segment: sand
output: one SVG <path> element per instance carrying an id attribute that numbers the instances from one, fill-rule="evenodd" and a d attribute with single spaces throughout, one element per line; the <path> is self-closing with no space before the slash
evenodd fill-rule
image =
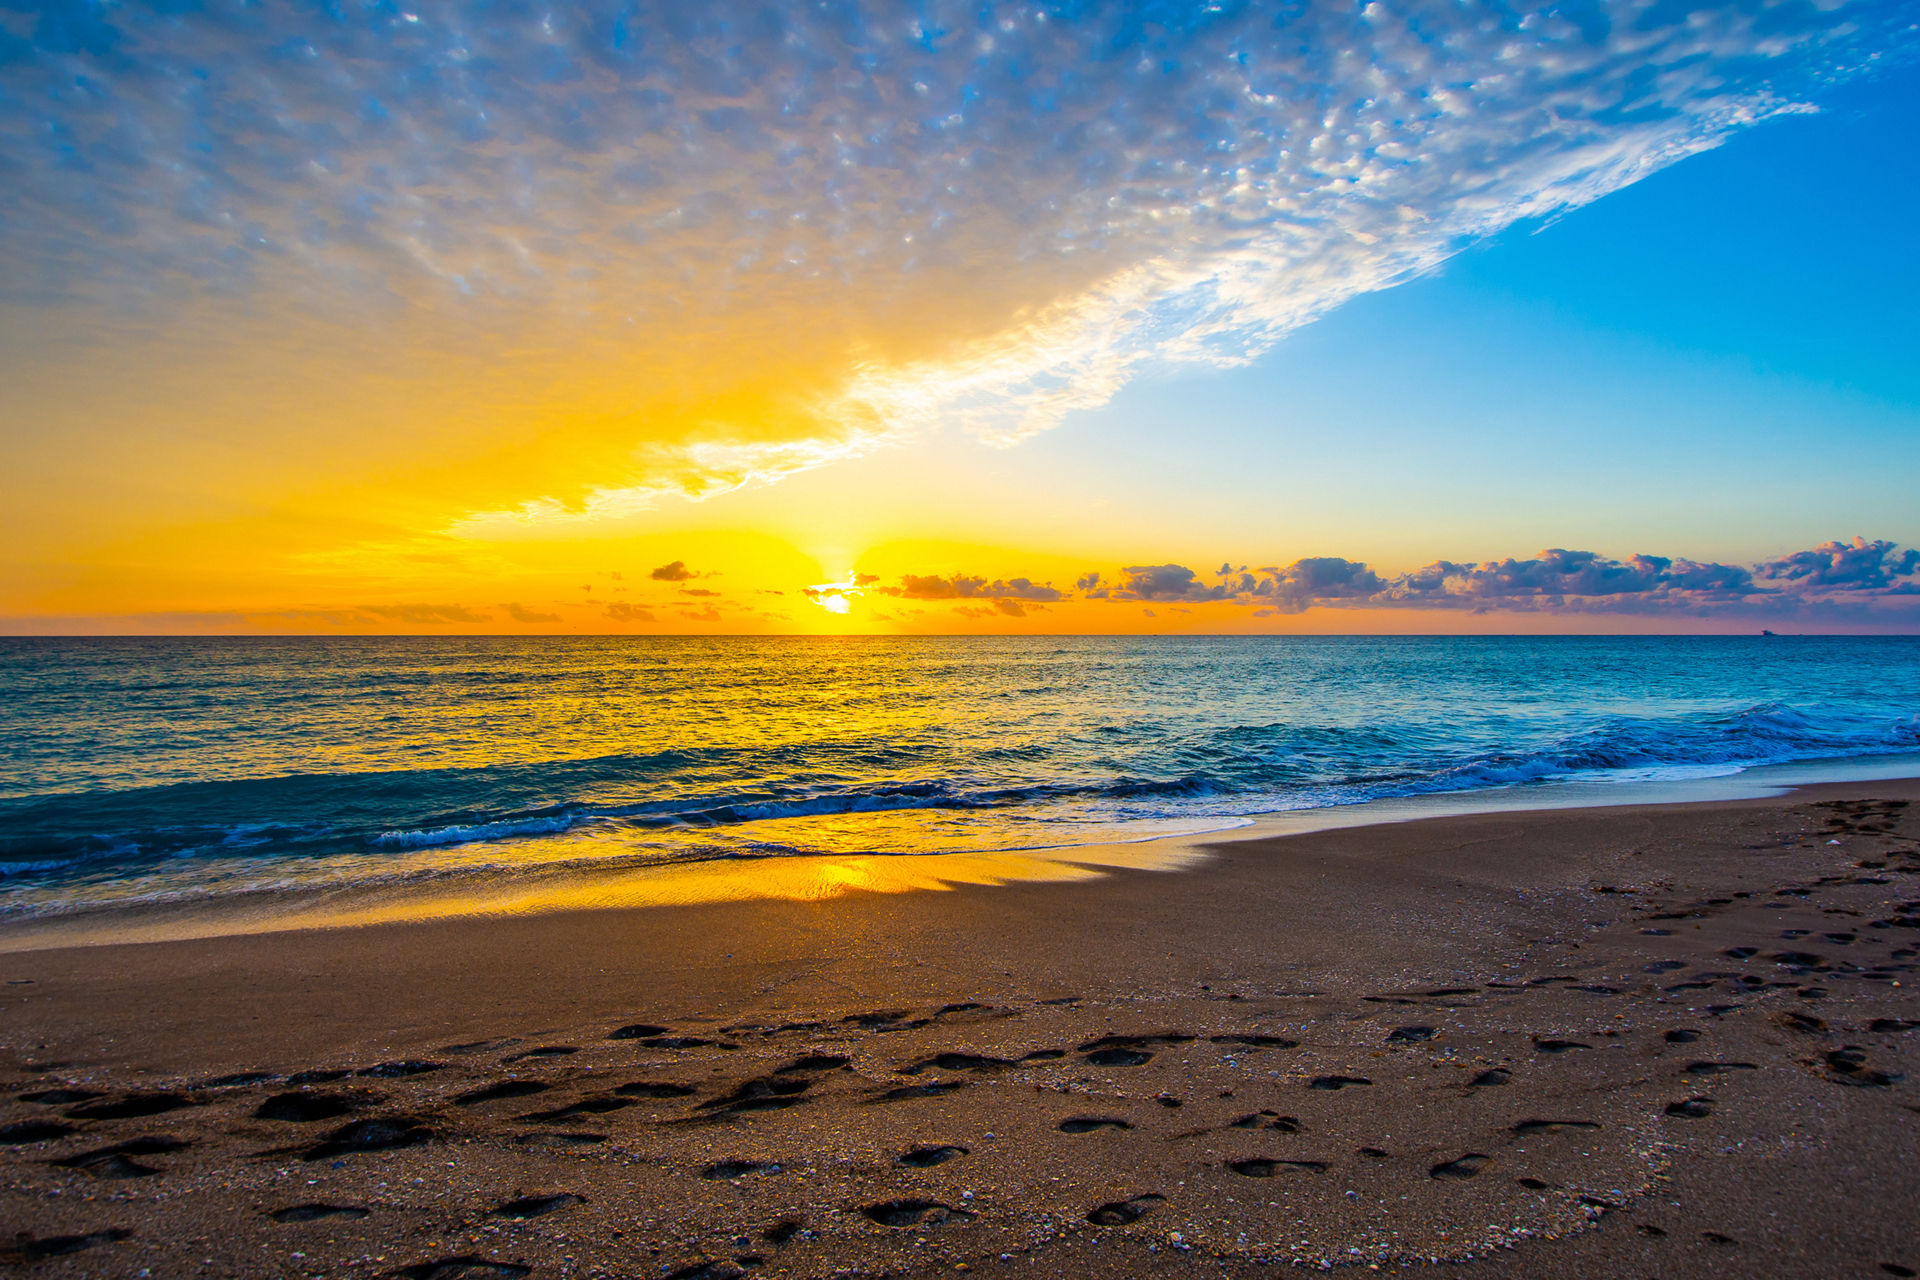
<path id="1" fill-rule="evenodd" d="M 1075 882 L 464 919 L 0 954 L 0 1263 L 36 1276 L 728 1277 L 971 1273 L 997 1276 L 1266 1275 L 1288 1266 L 1452 1267 L 1498 1276 L 1909 1276 L 1920 1270 L 1920 992 L 1920 822 L 1915 781 L 1815 786 L 1778 799 L 1459 817 L 1221 844 L 1183 871 L 1113 870 Z"/>

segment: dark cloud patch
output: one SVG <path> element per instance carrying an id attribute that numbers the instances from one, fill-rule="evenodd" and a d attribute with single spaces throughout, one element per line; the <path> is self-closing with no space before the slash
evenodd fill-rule
<path id="1" fill-rule="evenodd" d="M 1889 540 L 1868 541 L 1857 535 L 1849 542 L 1833 541 L 1759 565 L 1758 572 L 1768 578 L 1811 590 L 1862 591 L 1907 594 L 1920 591 L 1920 550 L 1902 550 Z"/>
<path id="2" fill-rule="evenodd" d="M 640 622 L 651 623 L 657 621 L 656 615 L 649 609 L 624 602 L 615 602 L 605 606 L 604 615 L 611 620 L 628 623 Z"/>
<path id="3" fill-rule="evenodd" d="M 1149 566 L 1129 566 L 1123 569 L 1121 583 L 1109 589 L 1108 598 L 1117 600 L 1192 601 L 1212 601 L 1232 598 L 1239 590 L 1250 590 L 1253 584 L 1220 583 L 1210 585 L 1199 578 L 1194 570 L 1177 564 L 1164 564 Z"/>
<path id="4" fill-rule="evenodd" d="M 1025 577 L 989 581 L 984 578 L 956 573 L 950 576 L 906 574 L 901 577 L 901 586 L 876 588 L 880 593 L 907 599 L 931 601 L 965 599 L 1000 600 L 1052 603 L 1067 599 L 1067 594 L 1049 584 L 1036 583 Z"/>
<path id="5" fill-rule="evenodd" d="M 1279 612 L 1289 613 L 1301 612 L 1317 604 L 1338 600 L 1367 600 L 1385 589 L 1388 584 L 1365 564 L 1336 557 L 1315 557 L 1298 560 L 1284 568 L 1268 568 L 1261 571 L 1266 576 L 1255 582 L 1249 593 Z M 1222 575 L 1232 571 L 1223 566 Z"/>
<path id="6" fill-rule="evenodd" d="M 718 597 L 721 593 L 709 589 L 701 588 L 683 587 L 680 594 L 696 597 Z"/>
<path id="7" fill-rule="evenodd" d="M 544 613 L 529 609 L 517 603 L 507 603 L 502 606 L 514 621 L 525 624 L 539 624 L 558 623 L 560 619 L 559 615 L 552 613 Z"/>
<path id="8" fill-rule="evenodd" d="M 1528 558 L 1465 562 L 1439 560 L 1404 574 L 1385 577 L 1364 563 L 1339 557 L 1311 557 L 1249 573 L 1225 564 L 1212 584 L 1188 567 L 1175 564 L 1127 567 L 1119 584 L 1108 587 L 1096 573 L 1080 578 L 1082 598 L 1190 603 L 1235 600 L 1271 613 L 1296 614 L 1315 607 L 1396 608 L 1515 612 L 1781 616 L 1823 610 L 1836 619 L 1841 609 L 1862 620 L 1881 618 L 1902 597 L 1920 597 L 1920 552 L 1856 536 L 1849 542 L 1834 541 L 1751 567 L 1646 554 L 1617 559 L 1591 551 L 1549 548 Z"/>
<path id="9" fill-rule="evenodd" d="M 1751 571 L 1736 566 L 1646 555 L 1616 560 L 1588 551 L 1548 549 L 1527 560 L 1508 559 L 1467 565 L 1441 561 L 1394 580 L 1382 590 L 1387 602 L 1451 606 L 1520 601 L 1663 596 L 1734 598 L 1758 592 Z"/>
<path id="10" fill-rule="evenodd" d="M 698 576 L 687 568 L 683 561 L 676 560 L 668 564 L 653 569 L 649 575 L 652 580 L 667 582 L 683 582 Z"/>
<path id="11" fill-rule="evenodd" d="M 358 605 L 358 611 L 379 620 L 417 624 L 477 624 L 491 621 L 491 615 L 477 613 L 462 605 L 444 604 L 398 604 L 394 605 Z"/>

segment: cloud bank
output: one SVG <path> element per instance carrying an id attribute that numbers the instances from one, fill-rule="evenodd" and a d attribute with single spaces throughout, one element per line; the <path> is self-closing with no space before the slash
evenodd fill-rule
<path id="1" fill-rule="evenodd" d="M 1467 611 L 1477 613 L 1613 614 L 1688 617 L 1810 618 L 1867 622 L 1920 621 L 1920 551 L 1856 536 L 1747 566 L 1641 554 L 1618 560 L 1590 551 L 1546 549 L 1529 558 L 1465 562 L 1440 560 L 1406 573 L 1385 577 L 1364 563 L 1338 557 L 1314 557 L 1254 570 L 1225 563 L 1210 577 L 1178 563 L 1127 566 L 1112 581 L 1096 570 L 1077 579 L 1076 594 L 1045 588 L 1045 596 L 1023 595 L 1014 585 L 1030 586 L 1025 578 L 988 582 L 983 577 L 906 575 L 885 593 L 915 600 L 983 599 L 995 602 L 1032 599 L 1173 604 L 1224 603 L 1249 608 L 1262 615 L 1295 615 L 1317 608 Z"/>
<path id="2" fill-rule="evenodd" d="M 585 458 L 577 481 L 465 512 L 452 526 L 472 536 L 612 521 L 673 495 L 701 498 L 760 484 L 948 425 L 1011 443 L 1104 401 L 1147 366 L 1240 363 L 1346 299 L 1428 270 L 1476 236 L 1588 202 L 1802 100 L 1865 55 L 1914 38 L 1898 4 L 1865 1 L 1517 7 L 1480 0 L 1285 5 L 879 4 L 455 3 L 348 7 L 50 3 L 0 18 L 0 292 L 11 306 L 164 316 L 209 305 L 219 340 L 254 341 L 242 320 L 266 314 L 291 345 L 380 359 L 403 320 L 414 395 L 462 413 L 480 360 L 507 386 L 551 387 L 566 407 L 506 405 L 504 419 L 566 436 L 543 455 Z M 1322 589 L 1305 578 L 1277 606 Z"/>

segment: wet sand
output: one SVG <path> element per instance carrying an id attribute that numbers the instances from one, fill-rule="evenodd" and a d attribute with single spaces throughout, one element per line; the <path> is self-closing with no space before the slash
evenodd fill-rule
<path id="1" fill-rule="evenodd" d="M 1078 882 L 464 919 L 0 954 L 0 1265 L 38 1276 L 725 1277 L 739 1275 L 1262 1275 L 1289 1264 L 1389 1269 L 1445 1263 L 1492 1276 L 1882 1276 L 1920 1273 L 1920 997 L 1920 781 L 1815 786 L 1778 799 L 1459 817 L 1224 844 L 1184 871 L 1114 869 Z"/>

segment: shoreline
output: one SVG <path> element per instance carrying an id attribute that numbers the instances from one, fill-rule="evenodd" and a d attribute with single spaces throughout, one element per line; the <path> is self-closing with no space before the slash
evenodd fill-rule
<path id="1" fill-rule="evenodd" d="M 1532 813 L 1769 798 L 1809 785 L 1920 779 L 1920 757 L 1895 754 L 1824 758 L 1748 767 L 1709 776 L 1631 780 L 1560 780 L 1407 796 L 1250 815 L 1230 825 L 1192 833 L 1105 842 L 927 854 L 859 853 L 701 859 L 663 864 L 596 867 L 580 861 L 349 886 L 257 890 L 179 901 L 143 901 L 0 920 L 0 955 L 77 946 L 111 946 L 305 930 L 355 928 L 446 919 L 479 919 L 585 910 L 625 910 L 759 899 L 811 901 L 858 892 L 887 894 L 1038 882 L 1085 882 L 1118 869 L 1173 871 L 1195 866 L 1224 846 L 1320 832 L 1479 814 Z"/>
<path id="2" fill-rule="evenodd" d="M 1272 1263 L 1452 1264 L 1517 1275 L 1895 1274 L 1920 1264 L 1908 1210 L 1920 1191 L 1920 992 L 1920 780 L 1818 784 L 1783 796 L 1452 816 L 1219 843 L 1182 875 L 1119 867 L 1079 881 L 483 917 L 0 955 L 0 1124 L 66 1127 L 1 1149 L 8 1213 L 35 1241 L 102 1236 L 46 1274 L 383 1275 L 463 1257 L 540 1276 L 927 1274 L 960 1266 L 991 1275 L 1265 1275 Z M 517 1198 L 578 1197 L 530 1218 L 502 1213 Z M 350 1126 L 377 1121 L 395 1144 L 354 1147 Z M 273 1217 L 298 1201 L 343 1210 L 301 1223 Z M 163 1111 L 114 1117 L 134 1098 L 183 1099 Z M 24 1101 L 52 1090 L 101 1095 L 75 1104 Z M 325 1119 L 261 1113 L 280 1108 L 340 1106 Z M 116 1158 L 151 1171 L 108 1179 Z"/>

